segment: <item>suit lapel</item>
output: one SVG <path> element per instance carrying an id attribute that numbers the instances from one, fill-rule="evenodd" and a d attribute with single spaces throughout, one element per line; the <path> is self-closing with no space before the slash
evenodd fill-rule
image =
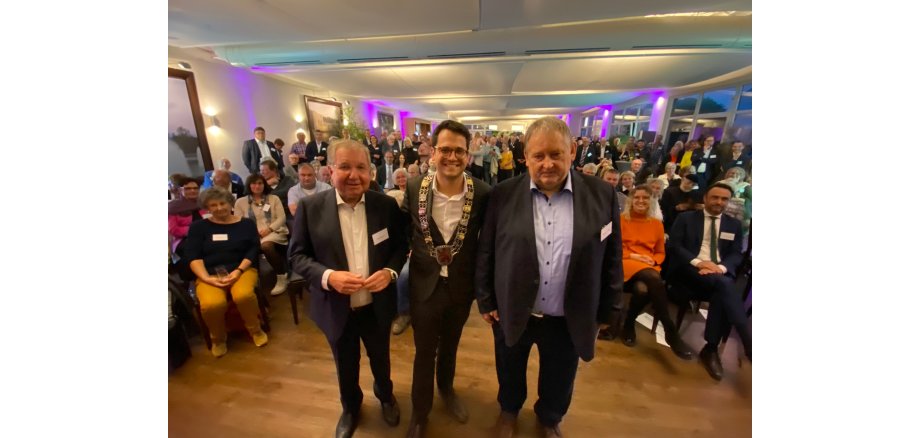
<path id="1" fill-rule="evenodd" d="M 529 176 L 525 178 L 520 178 L 519 184 L 523 186 L 517 191 L 523 195 L 519 199 L 520 209 L 511 210 L 515 212 L 519 211 L 523 213 L 521 217 L 525 235 L 528 237 L 528 242 L 533 242 L 526 245 L 529 260 L 533 267 L 535 272 L 539 273 L 539 261 L 536 250 L 536 238 L 534 224 L 534 217 L 533 194 L 530 185 L 531 180 Z M 517 221 L 512 220 L 512 223 Z"/>
<path id="2" fill-rule="evenodd" d="M 582 243 L 592 236 L 593 231 L 590 226 L 586 223 L 586 216 L 589 211 L 588 195 L 580 174 L 570 171 L 569 178 L 572 178 L 573 202 L 573 220 L 572 247 L 570 250 L 570 257 L 566 281 L 566 293 L 571 290 L 571 282 L 574 277 L 576 264 L 578 263 L 581 252 Z M 582 206 L 584 206 L 582 214 L 577 213 Z"/>
<path id="3" fill-rule="evenodd" d="M 426 200 L 428 207 L 426 210 L 426 214 L 429 226 L 429 230 L 434 244 L 436 246 L 444 245 L 446 244 L 438 227 L 433 218 L 432 212 L 434 208 L 433 198 L 434 200 L 434 191 L 433 187 L 434 183 L 434 176 L 432 179 L 432 183 L 429 187 Z"/>
<path id="4" fill-rule="evenodd" d="M 367 232 L 368 268 L 368 275 L 373 274 L 377 265 L 377 253 L 373 240 L 373 233 L 377 232 L 384 228 L 381 222 L 385 220 L 381 214 L 370 214 L 370 212 L 386 212 L 382 205 L 378 205 L 375 198 L 368 196 L 369 192 L 365 194 L 365 212 Z"/>
<path id="5" fill-rule="evenodd" d="M 342 237 L 341 224 L 339 219 L 336 192 L 334 188 L 328 191 L 331 196 L 327 195 L 325 211 L 327 211 L 328 219 L 327 223 L 330 224 L 329 234 L 331 239 L 334 261 L 341 270 L 348 270 L 348 262 Z"/>

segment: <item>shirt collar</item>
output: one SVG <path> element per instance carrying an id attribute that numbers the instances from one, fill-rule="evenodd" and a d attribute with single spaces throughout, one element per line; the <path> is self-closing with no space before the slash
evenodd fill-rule
<path id="1" fill-rule="evenodd" d="M 572 185 L 571 170 L 568 175 L 566 177 L 566 181 L 564 184 L 562 191 L 567 191 L 571 193 L 573 192 L 572 187 Z M 539 191 L 539 189 L 535 184 L 531 178 L 530 185 L 530 187 L 532 191 Z"/>
<path id="2" fill-rule="evenodd" d="M 340 195 L 337 190 L 335 190 L 336 196 L 336 200 L 337 206 L 344 205 L 350 205 L 342 199 Z M 365 201 L 365 196 L 363 193 L 359 201 L 356 205 L 363 204 Z"/>
<path id="3" fill-rule="evenodd" d="M 722 214 L 721 212 L 719 215 L 713 215 L 709 213 L 704 209 L 703 211 L 706 218 L 710 218 L 714 217 L 720 220 L 721 220 Z"/>
<path id="4" fill-rule="evenodd" d="M 431 186 L 435 196 L 437 196 L 450 199 L 462 197 L 466 195 L 467 191 L 467 185 L 464 177 L 463 189 L 460 194 L 449 197 L 443 194 L 438 190 L 437 185 L 437 179 L 436 174 L 432 179 L 432 186 Z"/>

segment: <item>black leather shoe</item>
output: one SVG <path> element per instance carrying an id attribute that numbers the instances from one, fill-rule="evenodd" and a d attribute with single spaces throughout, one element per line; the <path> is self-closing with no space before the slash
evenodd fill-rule
<path id="1" fill-rule="evenodd" d="M 394 396 L 391 403 L 381 403 L 381 406 L 384 420 L 389 426 L 394 427 L 398 425 L 400 420 L 400 411 L 398 403 Z"/>
<path id="2" fill-rule="evenodd" d="M 680 358 L 686 360 L 692 360 L 692 351 L 688 345 L 683 341 L 679 334 L 675 332 L 676 333 L 666 334 L 665 339 L 673 353 Z"/>
<path id="3" fill-rule="evenodd" d="M 464 405 L 457 396 L 455 391 L 451 390 L 449 391 L 442 391 L 441 395 L 452 417 L 462 424 L 465 424 L 469 418 L 468 412 Z"/>
<path id="4" fill-rule="evenodd" d="M 633 347 L 636 343 L 636 339 L 635 322 L 631 322 L 627 321 L 624 326 L 620 334 L 621 338 L 625 346 Z"/>
<path id="5" fill-rule="evenodd" d="M 707 345 L 700 351 L 700 359 L 704 367 L 711 377 L 717 381 L 721 381 L 723 374 L 723 367 L 716 348 L 712 348 Z"/>
<path id="6" fill-rule="evenodd" d="M 609 329 L 604 329 L 600 330 L 598 334 L 597 339 L 607 341 L 612 341 L 615 339 L 614 338 Z"/>
<path id="7" fill-rule="evenodd" d="M 424 438 L 426 433 L 427 421 L 419 421 L 414 418 L 411 418 L 406 438 Z"/>
<path id="8" fill-rule="evenodd" d="M 351 438 L 353 435 L 357 427 L 358 419 L 356 415 L 344 411 L 337 424 L 335 438 Z"/>

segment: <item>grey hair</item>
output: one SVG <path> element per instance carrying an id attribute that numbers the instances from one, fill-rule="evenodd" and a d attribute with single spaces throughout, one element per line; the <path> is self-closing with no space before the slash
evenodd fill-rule
<path id="1" fill-rule="evenodd" d="M 339 149 L 348 150 L 358 150 L 363 151 L 370 168 L 375 166 L 370 166 L 371 162 L 370 157 L 370 151 L 362 144 L 350 139 L 345 139 L 343 140 L 339 140 L 334 142 L 329 146 L 327 155 L 329 158 L 329 164 L 334 166 L 336 154 Z"/>
<path id="2" fill-rule="evenodd" d="M 630 171 L 626 171 L 621 173 L 620 174 L 621 181 L 624 176 L 631 176 L 635 182 L 636 176 L 636 175 L 634 172 Z"/>
<path id="3" fill-rule="evenodd" d="M 668 172 L 666 171 L 670 168 L 675 170 L 676 172 L 677 168 L 677 164 L 672 162 L 669 162 L 665 164 L 665 171 Z"/>
<path id="4" fill-rule="evenodd" d="M 404 173 L 407 178 L 408 178 L 408 172 L 406 168 L 397 168 L 397 169 L 393 171 L 394 180 L 397 174 Z"/>
<path id="5" fill-rule="evenodd" d="M 665 187 L 665 181 L 661 179 L 655 178 L 650 178 L 652 177 L 648 178 L 645 184 L 646 185 L 650 186 L 654 184 L 660 185 L 663 190 Z"/>
<path id="6" fill-rule="evenodd" d="M 736 167 L 732 167 L 727 170 L 726 169 L 725 175 L 726 175 L 731 171 L 736 171 L 740 173 L 740 177 L 739 180 L 741 181 L 745 181 L 747 176 L 747 175 L 746 171 L 741 167 L 737 166 Z"/>
<path id="7" fill-rule="evenodd" d="M 533 135 L 539 132 L 549 131 L 561 134 L 563 139 L 568 143 L 572 136 L 568 124 L 556 117 L 552 116 L 546 116 L 536 120 L 530 124 L 526 132 L 523 140 L 526 148 L 526 146 Z"/>
<path id="8" fill-rule="evenodd" d="M 202 192 L 199 196 L 198 201 L 200 208 L 206 209 L 209 202 L 217 200 L 222 200 L 233 206 L 235 201 L 231 193 L 224 189 L 219 187 L 211 187 Z"/>
<path id="9" fill-rule="evenodd" d="M 591 174 L 592 175 L 596 175 L 597 171 L 597 165 L 593 163 L 587 163 L 583 168 L 583 170 Z"/>

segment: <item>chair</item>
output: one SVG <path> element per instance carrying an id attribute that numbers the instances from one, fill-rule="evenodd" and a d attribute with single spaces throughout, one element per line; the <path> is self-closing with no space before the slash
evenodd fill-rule
<path id="1" fill-rule="evenodd" d="M 302 301 L 304 290 L 307 290 L 307 285 L 305 279 L 295 272 L 289 272 L 289 283 L 287 291 L 290 299 L 292 315 L 295 325 L 299 324 L 299 318 L 297 306 L 297 302 L 298 296 Z"/>
<path id="2" fill-rule="evenodd" d="M 194 309 L 195 314 L 195 318 L 198 324 L 201 335 L 209 351 L 212 346 L 209 330 L 203 319 L 200 304 L 194 294 L 194 282 L 189 282 L 184 285 L 184 289 L 187 293 L 181 294 L 187 305 Z M 256 284 L 255 293 L 259 305 L 261 325 L 263 331 L 270 333 L 271 329 L 268 310 L 268 301 L 260 285 Z M 227 325 L 228 332 L 239 326 L 242 326 L 241 318 L 235 304 L 232 300 L 229 291 L 226 291 L 228 306 L 226 317 L 232 319 L 234 314 L 236 319 L 232 323 Z"/>

